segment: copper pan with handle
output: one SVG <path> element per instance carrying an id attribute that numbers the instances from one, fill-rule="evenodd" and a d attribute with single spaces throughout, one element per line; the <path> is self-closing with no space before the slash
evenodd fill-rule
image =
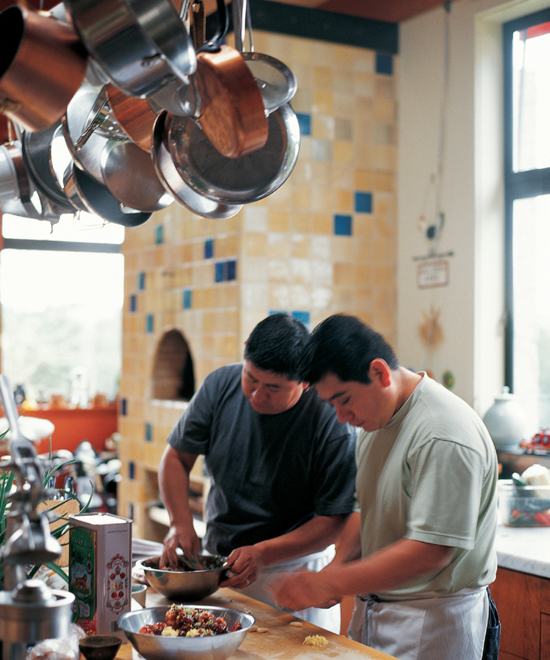
<path id="1" fill-rule="evenodd" d="M 60 119 L 85 77 L 88 55 L 71 24 L 46 14 L 28 9 L 20 5 L 13 5 L 0 12 L 0 110 L 28 131 L 33 132 L 47 129 Z"/>

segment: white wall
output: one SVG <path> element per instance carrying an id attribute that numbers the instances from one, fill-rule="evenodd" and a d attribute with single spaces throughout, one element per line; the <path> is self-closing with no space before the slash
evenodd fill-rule
<path id="1" fill-rule="evenodd" d="M 507 3 L 496 0 L 458 0 L 452 3 L 448 17 L 448 75 L 444 76 L 446 9 L 439 8 L 402 23 L 400 27 L 398 203 L 398 331 L 397 352 L 402 364 L 417 369 L 429 369 L 440 383 L 444 372 L 450 371 L 456 380 L 452 389 L 483 415 L 501 389 L 503 382 L 503 266 L 502 64 L 501 23 L 550 6 L 550 0 L 529 0 Z M 454 253 L 445 259 L 449 267 L 449 285 L 433 288 L 418 288 L 417 279 L 418 257 L 426 257 L 432 249 L 438 254 Z M 446 218 L 437 246 L 419 230 L 418 217 L 425 212 L 429 222 L 436 219 L 435 188 L 440 181 L 441 206 Z M 430 316 L 431 310 L 435 310 L 442 333 L 440 344 L 427 346 L 418 329 Z M 445 79 L 447 83 L 447 99 L 445 104 Z M 446 108 L 442 121 L 442 107 Z"/>

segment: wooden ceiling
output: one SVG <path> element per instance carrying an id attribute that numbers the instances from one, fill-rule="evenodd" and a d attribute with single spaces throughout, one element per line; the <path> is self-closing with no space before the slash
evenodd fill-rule
<path id="1" fill-rule="evenodd" d="M 333 12 L 369 19 L 397 23 L 406 20 L 416 15 L 445 4 L 445 0 L 271 0 L 277 2 L 304 7 Z"/>

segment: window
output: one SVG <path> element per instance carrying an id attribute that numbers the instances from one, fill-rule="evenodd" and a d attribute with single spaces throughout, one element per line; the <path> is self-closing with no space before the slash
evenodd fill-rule
<path id="1" fill-rule="evenodd" d="M 53 394 L 62 395 L 73 405 L 83 405 L 97 393 L 105 394 L 110 401 L 116 397 L 121 366 L 123 286 L 123 257 L 119 252 L 124 236 L 124 227 L 112 224 L 101 226 L 97 218 L 82 213 L 79 217 L 63 216 L 52 227 L 49 222 L 6 215 L 2 216 L 3 249 L 0 254 L 0 292 L 2 332 L 2 371 L 8 378 L 13 388 L 21 384 L 28 399 L 48 402 Z"/>
<path id="2" fill-rule="evenodd" d="M 531 420 L 540 427 L 550 426 L 550 281 L 547 266 L 550 243 L 550 107 L 550 9 L 504 24 L 505 181 L 506 273 L 506 310 L 507 314 L 505 360 L 506 383 L 516 395 Z"/>

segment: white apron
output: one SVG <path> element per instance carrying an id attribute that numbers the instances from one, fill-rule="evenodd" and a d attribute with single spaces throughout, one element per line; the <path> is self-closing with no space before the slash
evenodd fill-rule
<path id="1" fill-rule="evenodd" d="M 265 589 L 265 585 L 270 583 L 279 573 L 295 571 L 302 568 L 317 572 L 326 566 L 334 558 L 336 548 L 332 545 L 323 550 L 297 559 L 268 566 L 262 570 L 257 581 L 240 591 L 244 594 L 279 609 L 271 593 Z M 341 622 L 340 604 L 328 609 L 311 608 L 293 613 L 297 617 L 310 622 L 327 630 L 339 634 Z"/>
<path id="2" fill-rule="evenodd" d="M 401 660 L 482 660 L 489 609 L 489 602 L 486 587 L 477 589 L 465 589 L 451 596 L 421 599 L 411 599 L 396 601 L 379 601 L 375 595 L 367 598 L 356 597 L 356 605 L 347 634 L 353 639 Z"/>

